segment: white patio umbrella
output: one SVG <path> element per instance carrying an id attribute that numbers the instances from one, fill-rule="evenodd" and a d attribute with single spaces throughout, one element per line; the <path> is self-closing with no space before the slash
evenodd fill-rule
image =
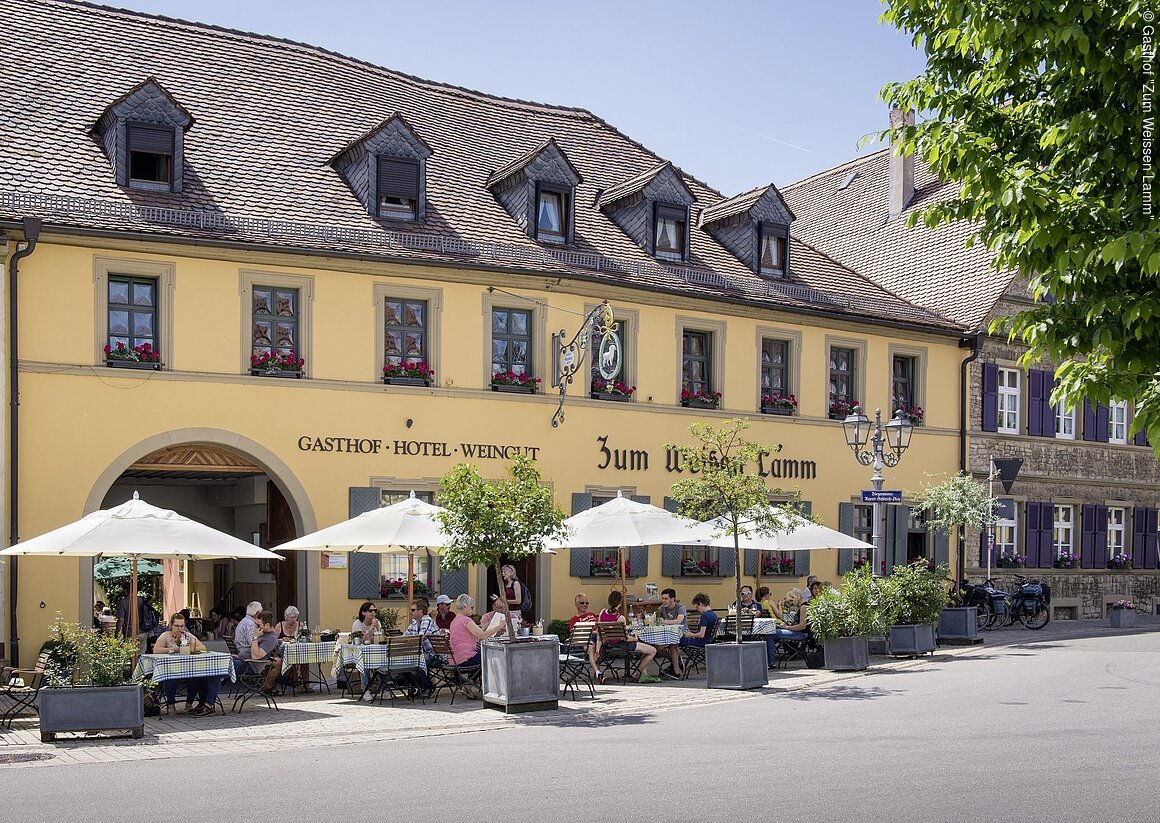
<path id="1" fill-rule="evenodd" d="M 616 498 L 577 514 L 563 522 L 568 532 L 564 538 L 549 542 L 549 546 L 557 548 L 616 548 L 618 552 L 618 568 L 621 579 L 622 607 L 627 614 L 626 583 L 623 547 L 664 543 L 700 543 L 710 538 L 712 533 L 704 524 L 652 505 L 634 501 L 618 492 Z"/>
<path id="2" fill-rule="evenodd" d="M 278 555 L 190 519 L 173 511 L 159 508 L 144 502 L 135 491 L 132 499 L 111 509 L 95 511 L 69 524 L 0 551 L 0 555 L 53 556 L 123 556 L 131 558 L 130 615 L 131 636 L 135 637 L 138 629 L 137 588 L 139 558 L 179 558 L 191 560 L 217 558 L 282 560 Z"/>

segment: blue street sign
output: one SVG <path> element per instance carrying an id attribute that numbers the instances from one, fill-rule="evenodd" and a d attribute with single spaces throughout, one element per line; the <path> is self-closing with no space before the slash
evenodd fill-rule
<path id="1" fill-rule="evenodd" d="M 903 499 L 903 495 L 902 490 L 861 490 L 861 499 L 863 503 L 872 503 L 876 502 L 885 503 L 901 503 Z"/>

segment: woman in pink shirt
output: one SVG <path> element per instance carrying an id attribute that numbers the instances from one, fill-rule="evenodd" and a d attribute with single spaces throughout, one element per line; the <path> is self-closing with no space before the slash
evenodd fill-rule
<path id="1" fill-rule="evenodd" d="M 479 641 L 490 638 L 506 627 L 506 622 L 498 622 L 486 630 L 481 628 L 472 620 L 475 604 L 474 599 L 466 594 L 461 594 L 456 598 L 455 605 L 456 616 L 452 621 L 449 633 L 449 639 L 455 664 L 461 667 L 480 666 Z"/>

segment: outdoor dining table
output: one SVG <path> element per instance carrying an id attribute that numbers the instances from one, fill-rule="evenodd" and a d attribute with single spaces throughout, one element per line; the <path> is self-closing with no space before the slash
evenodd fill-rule
<path id="1" fill-rule="evenodd" d="M 216 652 L 206 652 L 199 654 L 146 654 L 140 655 L 133 673 L 133 680 L 138 681 L 147 679 L 157 682 L 213 677 L 229 677 L 231 681 L 236 681 L 236 675 L 231 654 Z"/>
<path id="2" fill-rule="evenodd" d="M 759 617 L 754 619 L 753 626 L 751 630 L 745 633 L 746 636 L 756 636 L 773 634 L 778 627 L 779 623 L 776 618 Z M 725 635 L 725 619 L 719 619 L 717 625 L 717 635 Z"/>
<path id="3" fill-rule="evenodd" d="M 346 666 L 353 664 L 360 675 L 368 671 L 408 670 L 418 668 L 426 673 L 427 667 L 425 654 L 399 656 L 397 652 L 392 657 L 389 644 L 369 644 L 363 645 L 341 644 L 332 650 L 336 676 L 340 670 Z"/>
<path id="4" fill-rule="evenodd" d="M 685 624 L 661 624 L 655 625 L 629 626 L 627 631 L 636 636 L 639 641 L 657 646 L 678 645 L 686 629 Z"/>
<path id="5" fill-rule="evenodd" d="M 307 667 L 307 686 L 312 682 L 316 682 L 330 693 L 329 683 L 322 669 L 323 664 L 330 663 L 334 658 L 336 646 L 335 641 L 311 642 L 285 640 L 281 648 L 282 658 L 281 671 L 284 675 L 293 665 L 303 665 Z M 318 677 L 317 681 L 310 679 L 311 667 L 317 670 Z"/>

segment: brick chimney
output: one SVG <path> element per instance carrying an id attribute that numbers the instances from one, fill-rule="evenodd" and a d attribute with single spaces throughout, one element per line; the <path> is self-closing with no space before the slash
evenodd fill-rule
<path id="1" fill-rule="evenodd" d="M 910 202 L 914 194 L 914 158 L 912 154 L 899 157 L 892 151 L 889 157 L 889 214 L 892 219 L 898 217 Z M 889 118 L 891 129 L 904 125 L 914 126 L 915 116 L 913 110 L 904 111 L 894 106 L 890 111 Z"/>

